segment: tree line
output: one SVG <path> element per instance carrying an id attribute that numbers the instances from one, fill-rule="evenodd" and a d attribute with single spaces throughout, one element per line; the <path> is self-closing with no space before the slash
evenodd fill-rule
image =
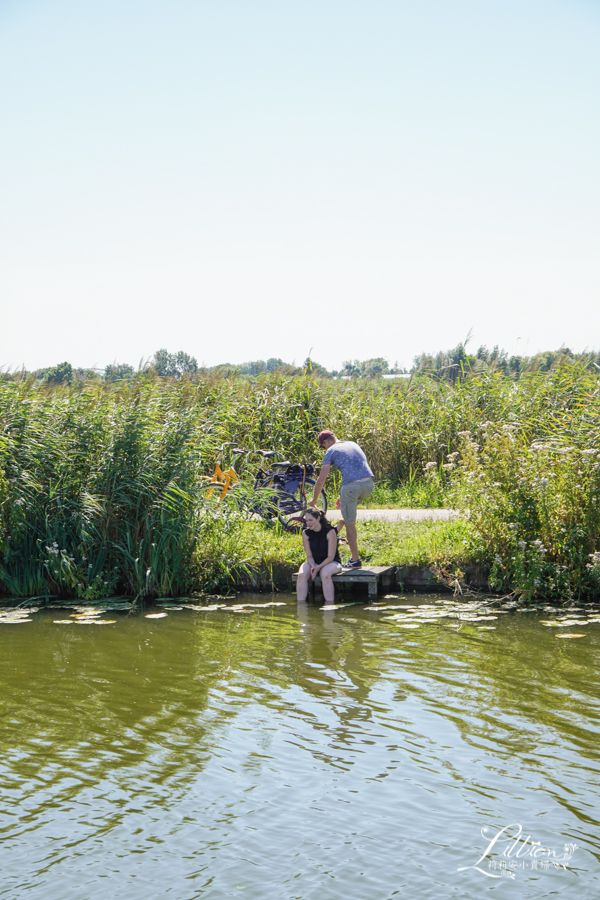
<path id="1" fill-rule="evenodd" d="M 257 377 L 272 374 L 293 376 L 310 375 L 327 378 L 374 378 L 397 375 L 423 375 L 452 384 L 462 381 L 472 375 L 492 371 L 517 381 L 526 372 L 548 372 L 566 362 L 576 362 L 594 370 L 600 370 L 600 351 L 576 353 L 565 347 L 532 355 L 511 355 L 496 345 L 490 350 L 484 344 L 472 353 L 467 350 L 468 339 L 451 349 L 434 353 L 422 353 L 414 357 L 412 368 L 408 370 L 381 357 L 364 360 L 345 360 L 339 370 L 331 370 L 309 357 L 299 366 L 279 358 L 249 361 L 239 364 L 225 363 L 210 367 L 201 367 L 195 357 L 183 351 L 172 353 L 163 348 L 136 369 L 130 364 L 114 362 L 101 369 L 75 367 L 66 361 L 51 367 L 32 371 L 0 372 L 0 379 L 9 380 L 33 377 L 39 383 L 53 385 L 93 380 L 111 383 L 130 380 L 144 373 L 166 378 L 191 378 L 198 374 L 211 374 L 227 378 L 241 376 Z"/>

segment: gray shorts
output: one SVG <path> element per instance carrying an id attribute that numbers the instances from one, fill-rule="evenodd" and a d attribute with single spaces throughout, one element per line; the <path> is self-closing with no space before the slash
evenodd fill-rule
<path id="1" fill-rule="evenodd" d="M 340 491 L 340 508 L 342 517 L 346 523 L 356 523 L 357 507 L 359 503 L 367 498 L 372 492 L 374 488 L 374 478 L 368 478 L 343 484 Z"/>

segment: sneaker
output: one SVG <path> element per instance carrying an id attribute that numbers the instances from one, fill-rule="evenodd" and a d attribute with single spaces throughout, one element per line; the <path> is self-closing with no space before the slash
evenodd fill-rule
<path id="1" fill-rule="evenodd" d="M 356 560 L 350 560 L 344 564 L 343 563 L 342 569 L 355 569 L 362 568 L 362 562 L 360 558 Z"/>

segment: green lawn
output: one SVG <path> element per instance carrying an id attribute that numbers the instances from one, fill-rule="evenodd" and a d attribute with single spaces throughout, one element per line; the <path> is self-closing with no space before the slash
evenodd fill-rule
<path id="1" fill-rule="evenodd" d="M 372 565 L 419 566 L 430 565 L 463 569 L 480 561 L 480 556 L 471 527 L 466 521 L 454 520 L 450 522 L 366 522 L 359 525 L 359 549 L 364 563 Z M 259 522 L 241 522 L 239 528 L 224 536 L 221 546 L 222 562 L 220 573 L 212 568 L 214 564 L 214 553 L 207 554 L 204 566 L 200 563 L 208 580 L 212 577 L 222 586 L 227 582 L 252 572 L 258 575 L 262 583 L 269 582 L 281 589 L 289 588 L 291 575 L 305 558 L 300 535 L 291 535 Z M 342 544 L 341 555 L 344 560 L 350 556 L 347 545 Z"/>

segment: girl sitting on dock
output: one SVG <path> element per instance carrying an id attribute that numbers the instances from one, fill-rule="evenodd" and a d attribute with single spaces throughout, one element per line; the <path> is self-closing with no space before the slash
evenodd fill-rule
<path id="1" fill-rule="evenodd" d="M 306 601 L 309 585 L 309 580 L 321 576 L 323 595 L 327 603 L 333 603 L 335 592 L 332 576 L 343 572 L 338 547 L 338 535 L 344 526 L 344 520 L 340 519 L 336 526 L 332 526 L 327 520 L 323 511 L 315 508 L 311 508 L 306 511 L 304 519 L 306 526 L 303 531 L 303 542 L 307 560 L 300 566 L 296 585 L 298 602 Z"/>

